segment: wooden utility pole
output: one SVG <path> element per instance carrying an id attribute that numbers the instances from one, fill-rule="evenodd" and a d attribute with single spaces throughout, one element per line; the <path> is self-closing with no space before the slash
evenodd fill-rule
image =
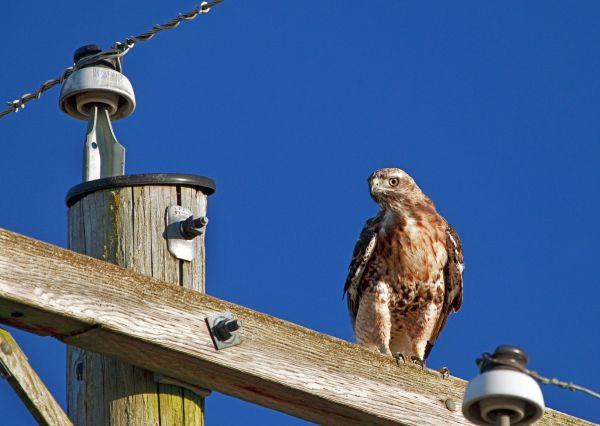
<path id="1" fill-rule="evenodd" d="M 160 174 L 117 176 L 86 182 L 73 188 L 67 196 L 68 211 L 68 244 L 70 249 L 197 292 L 204 292 L 205 269 L 204 234 L 191 239 L 193 260 L 189 261 L 176 258 L 167 248 L 166 214 L 169 206 L 180 206 L 191 211 L 195 218 L 206 217 L 207 198 L 215 189 L 214 182 L 207 178 L 188 175 Z M 170 384 L 174 380 L 100 354 L 69 346 L 67 360 L 68 415 L 75 425 L 204 425 L 204 399 L 197 392 Z"/>

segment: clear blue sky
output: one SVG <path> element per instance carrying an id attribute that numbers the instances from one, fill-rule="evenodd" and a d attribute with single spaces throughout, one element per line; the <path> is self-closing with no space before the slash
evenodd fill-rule
<path id="1" fill-rule="evenodd" d="M 598 317 L 600 237 L 600 4 L 597 0 L 508 2 L 375 0 L 310 2 L 227 0 L 208 14 L 133 49 L 123 63 L 137 95 L 136 113 L 114 126 L 118 139 L 127 149 L 127 173 L 180 172 L 210 176 L 217 181 L 218 192 L 210 198 L 207 240 L 207 291 L 212 295 L 351 341 L 351 330 L 341 292 L 353 245 L 365 220 L 377 212 L 368 195 L 366 177 L 377 167 L 402 167 L 412 175 L 463 238 L 466 266 L 463 310 L 451 317 L 428 362 L 431 367 L 449 366 L 455 375 L 468 379 L 476 374 L 474 358 L 502 343 L 518 344 L 529 352 L 531 369 L 599 390 L 600 386 Z M 81 155 L 85 125 L 59 112 L 57 87 L 22 111 L 0 120 L 1 227 L 66 247 L 66 192 L 81 180 Z M 85 2 L 66 0 L 54 2 L 4 2 L 0 100 L 9 101 L 53 78 L 71 63 L 72 52 L 82 44 L 97 43 L 104 47 L 196 7 L 196 1 L 119 1 Z M 65 403 L 65 347 L 58 341 L 12 330 L 36 369 L 61 403 Z M 207 425 L 297 425 L 305 422 L 215 393 L 207 400 Z M 543 387 L 547 406 L 600 423 L 600 403 L 587 395 Z M 35 424 L 6 382 L 0 382 L 0 409 L 6 426 Z"/>

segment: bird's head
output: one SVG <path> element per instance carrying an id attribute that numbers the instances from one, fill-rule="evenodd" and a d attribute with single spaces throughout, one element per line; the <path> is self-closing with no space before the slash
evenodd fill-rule
<path id="1" fill-rule="evenodd" d="M 374 172 L 369 176 L 368 180 L 371 196 L 382 208 L 387 208 L 399 203 L 410 203 L 415 204 L 427 198 L 420 189 L 412 178 L 404 171 L 398 168 L 384 168 Z"/>

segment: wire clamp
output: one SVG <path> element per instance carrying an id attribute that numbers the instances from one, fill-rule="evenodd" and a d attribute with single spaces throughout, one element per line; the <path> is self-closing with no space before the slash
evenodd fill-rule
<path id="1" fill-rule="evenodd" d="M 198 13 L 207 13 L 210 11 L 210 7 L 208 6 L 208 2 L 204 1 L 203 1 L 198 9 Z"/>

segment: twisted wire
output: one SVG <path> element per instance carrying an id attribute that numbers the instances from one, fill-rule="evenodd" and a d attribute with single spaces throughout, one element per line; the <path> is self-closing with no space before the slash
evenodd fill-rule
<path id="1" fill-rule="evenodd" d="M 136 36 L 129 37 L 120 42 L 116 42 L 111 48 L 93 55 L 84 57 L 75 64 L 65 69 L 59 77 L 44 82 L 35 92 L 22 95 L 19 99 L 7 102 L 8 107 L 4 110 L 0 112 L 0 118 L 24 108 L 26 103 L 34 99 L 39 99 L 44 92 L 59 84 L 61 84 L 77 69 L 95 62 L 102 59 L 107 59 L 116 58 L 120 68 L 120 58 L 129 52 L 130 49 L 134 47 L 136 43 L 150 40 L 158 33 L 162 31 L 173 29 L 179 26 L 181 22 L 195 19 L 199 14 L 206 13 L 214 6 L 225 0 L 214 0 L 209 2 L 202 2 L 200 6 L 193 10 L 179 15 L 167 23 L 154 25 L 150 30 Z"/>
<path id="2" fill-rule="evenodd" d="M 573 391 L 578 391 L 583 392 L 596 398 L 600 399 L 600 394 L 592 390 L 571 382 L 567 382 L 554 378 L 549 378 L 542 376 L 536 372 L 520 366 L 517 364 L 508 362 L 502 359 L 496 358 L 489 353 L 483 353 L 481 361 L 486 360 L 498 364 L 505 365 L 518 370 L 528 375 L 540 383 L 546 385 L 548 384 L 557 386 L 563 389 L 567 389 Z M 478 364 L 480 364 L 480 360 L 478 360 Z"/>

